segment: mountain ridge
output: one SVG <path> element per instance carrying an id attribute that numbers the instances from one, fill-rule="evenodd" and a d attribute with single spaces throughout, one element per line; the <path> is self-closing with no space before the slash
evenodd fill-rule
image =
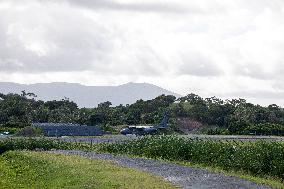
<path id="1" fill-rule="evenodd" d="M 0 92 L 5 94 L 10 93 L 16 93 L 20 94 L 24 90 L 27 92 L 31 92 L 36 94 L 38 100 L 48 101 L 53 100 L 60 100 L 66 97 L 71 100 L 78 104 L 79 107 L 85 107 L 87 108 L 96 107 L 100 102 L 111 101 L 113 106 L 116 106 L 120 104 L 131 104 L 135 102 L 140 99 L 147 100 L 152 99 L 158 96 L 163 94 L 168 95 L 173 95 L 177 97 L 182 96 L 178 94 L 149 83 L 135 83 L 131 82 L 115 86 L 89 86 L 78 83 L 59 82 L 45 83 L 23 84 L 16 83 L 10 82 L 0 82 Z"/>

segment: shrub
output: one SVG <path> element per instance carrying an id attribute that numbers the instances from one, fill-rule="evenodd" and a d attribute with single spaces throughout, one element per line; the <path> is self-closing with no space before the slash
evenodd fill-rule
<path id="1" fill-rule="evenodd" d="M 264 135 L 272 135 L 283 136 L 284 134 L 284 125 L 279 124 L 265 123 L 261 123 L 259 124 L 250 125 L 243 131 L 247 134 Z"/>
<path id="2" fill-rule="evenodd" d="M 19 131 L 16 135 L 18 136 L 31 137 L 42 136 L 43 134 L 41 129 L 39 128 L 28 126 L 24 128 Z"/>
<path id="3" fill-rule="evenodd" d="M 5 127 L 1 127 L 0 125 L 0 133 L 5 132 L 9 132 L 9 134 L 14 134 L 18 132 L 19 130 L 19 128 L 15 128 Z"/>
<path id="4" fill-rule="evenodd" d="M 10 121 L 3 124 L 4 127 L 17 128 L 23 128 L 28 126 L 32 126 L 30 125 L 32 124 L 23 122 L 15 121 Z"/>
<path id="5" fill-rule="evenodd" d="M 13 138 L 10 139 L 0 140 L 0 154 L 10 150 L 32 150 L 39 149 L 43 150 L 60 149 L 73 149 L 77 147 L 76 144 L 54 140 L 50 140 L 42 138 L 37 139 L 33 138 L 20 138 L 12 139 Z"/>

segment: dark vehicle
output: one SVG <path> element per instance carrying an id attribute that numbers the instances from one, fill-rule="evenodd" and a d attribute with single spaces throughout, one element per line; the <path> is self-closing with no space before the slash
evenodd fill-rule
<path id="1" fill-rule="evenodd" d="M 120 132 L 121 134 L 126 135 L 130 134 L 141 135 L 153 135 L 158 133 L 158 130 L 162 130 L 167 128 L 168 127 L 167 123 L 169 118 L 168 117 L 166 113 L 165 114 L 160 124 L 155 126 L 142 125 L 140 126 L 129 126 L 125 128 L 123 128 Z"/>

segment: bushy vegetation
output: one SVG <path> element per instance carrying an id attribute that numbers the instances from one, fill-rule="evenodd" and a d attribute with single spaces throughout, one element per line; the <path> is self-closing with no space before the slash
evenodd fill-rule
<path id="1" fill-rule="evenodd" d="M 242 99 L 222 100 L 215 97 L 207 98 L 204 99 L 197 95 L 193 94 L 188 95 L 177 99 L 178 103 L 174 103 L 171 107 L 172 114 L 176 117 L 187 117 L 201 122 L 205 125 L 212 126 L 212 125 L 217 127 L 214 129 L 210 129 L 206 131 L 210 134 L 246 134 L 269 135 L 275 135 L 284 136 L 284 110 L 280 107 L 275 104 L 272 104 L 267 107 L 263 107 L 259 105 L 255 105 L 251 103 L 246 102 L 246 100 Z M 264 126 L 262 125 L 266 125 L 266 130 L 260 128 Z"/>
<path id="2" fill-rule="evenodd" d="M 188 161 L 192 163 L 202 164 L 208 166 L 212 166 L 219 167 L 225 170 L 241 170 L 247 173 L 255 175 L 268 175 L 282 179 L 284 179 L 284 144 L 276 142 L 267 142 L 261 141 L 248 143 L 236 142 L 228 142 L 190 139 L 173 136 L 148 136 L 150 137 L 145 137 L 135 140 L 133 140 L 111 144 L 104 144 L 100 145 L 99 150 L 103 152 L 108 152 L 118 154 L 128 154 L 138 156 L 143 156 L 151 158 L 161 158 L 166 160 L 183 161 Z"/>
<path id="3" fill-rule="evenodd" d="M 20 129 L 19 128 L 7 127 L 1 127 L 0 125 L 0 133 L 7 132 L 9 132 L 9 134 L 13 134 L 17 133 Z"/>
<path id="4" fill-rule="evenodd" d="M 266 123 L 261 123 L 259 124 L 251 125 L 245 128 L 244 133 L 248 134 L 263 135 L 272 135 L 283 136 L 284 134 L 284 126 L 280 124 Z"/>
<path id="5" fill-rule="evenodd" d="M 69 143 L 56 140 L 52 140 L 41 138 L 35 139 L 37 138 L 12 138 L 14 139 L 10 139 L 0 140 L 0 154 L 1 154 L 7 151 L 18 150 L 42 150 L 61 149 L 72 149 L 77 148 L 82 149 L 83 147 L 83 145 L 73 143 Z"/>
<path id="6" fill-rule="evenodd" d="M 42 130 L 39 128 L 28 126 L 26 127 L 25 127 L 20 130 L 16 133 L 17 136 L 32 137 L 36 137 L 44 135 L 43 134 Z"/>
<path id="7" fill-rule="evenodd" d="M 129 105 L 120 105 L 115 107 L 111 107 L 111 101 L 103 102 L 98 105 L 98 107 L 90 108 L 78 108 L 77 104 L 67 99 L 50 101 L 44 102 L 36 99 L 36 95 L 32 93 L 27 93 L 23 90 L 21 95 L 17 94 L 9 94 L 5 95 L 0 93 L 0 128 L 21 128 L 32 125 L 30 123 L 36 122 L 71 123 L 75 123 L 89 125 L 101 125 L 104 129 L 112 131 L 116 128 L 112 126 L 131 124 L 140 124 L 138 123 L 148 124 L 159 123 L 162 118 L 165 111 L 175 100 L 175 96 L 170 96 L 162 95 L 152 100 L 144 101 L 139 99 L 136 103 Z"/>
<path id="8" fill-rule="evenodd" d="M 134 103 L 130 105 L 120 105 L 113 108 L 110 101 L 100 103 L 98 107 L 90 108 L 78 108 L 77 104 L 66 99 L 43 102 L 44 101 L 36 100 L 35 94 L 22 91 L 22 95 L 16 94 L 9 94 L 5 95 L 0 93 L 0 128 L 22 128 L 30 125 L 35 122 L 75 123 L 89 125 L 100 125 L 104 130 L 112 132 L 118 131 L 121 125 L 152 124 L 158 124 L 161 120 L 165 112 L 169 112 L 171 126 L 171 130 L 177 132 L 179 131 L 178 119 L 183 118 L 200 123 L 206 127 L 216 126 L 216 129 L 204 129 L 205 133 L 212 134 L 244 134 L 267 135 L 275 135 L 284 136 L 284 109 L 274 104 L 264 107 L 246 102 L 246 100 L 242 99 L 222 100 L 215 97 L 207 98 L 203 98 L 194 94 L 189 94 L 183 97 L 176 99 L 176 97 L 169 95 L 162 95 L 150 100 L 138 100 Z"/>
<path id="9" fill-rule="evenodd" d="M 26 152 L 12 151 L 0 155 L 0 188 L 11 189 L 19 188 L 26 189 L 47 189 L 66 188 L 70 189 L 85 188 L 91 188 L 110 189 L 114 188 L 118 189 L 147 188 L 175 188 L 169 183 L 164 181 L 160 178 L 148 174 L 141 171 L 120 167 L 110 162 L 99 160 L 93 160 L 77 156 L 70 156 L 39 152 Z"/>

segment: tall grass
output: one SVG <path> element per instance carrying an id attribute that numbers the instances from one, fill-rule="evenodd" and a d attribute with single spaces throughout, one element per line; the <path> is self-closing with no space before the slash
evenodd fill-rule
<path id="1" fill-rule="evenodd" d="M 225 170 L 240 170 L 255 175 L 267 175 L 284 179 L 284 144 L 276 142 L 266 142 L 262 141 L 249 143 L 240 143 L 216 141 L 208 141 L 195 140 L 173 136 L 149 136 L 134 140 L 110 144 L 101 144 L 99 147 L 99 151 L 120 154 L 127 154 L 152 158 L 159 158 L 167 160 L 182 161 L 187 161 L 200 164 L 219 167 Z"/>
<path id="2" fill-rule="evenodd" d="M 76 144 L 69 143 L 55 140 L 51 140 L 43 138 L 12 138 L 10 139 L 0 140 L 0 154 L 1 154 L 7 151 L 14 150 L 34 150 L 38 149 L 42 150 L 61 149 L 65 150 L 69 149 L 80 148 L 80 146 Z"/>

